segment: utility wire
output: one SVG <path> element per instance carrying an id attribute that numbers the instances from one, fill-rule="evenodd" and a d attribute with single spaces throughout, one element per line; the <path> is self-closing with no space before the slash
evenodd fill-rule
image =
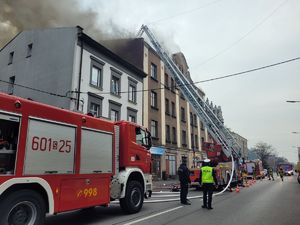
<path id="1" fill-rule="evenodd" d="M 67 98 L 74 99 L 71 97 L 69 97 L 65 95 L 58 94 L 51 92 L 50 92 L 43 90 L 35 88 L 34 88 L 27 86 L 23 85 L 10 82 L 6 81 L 0 79 L 0 83 L 1 82 L 11 85 L 20 87 L 28 89 L 39 92 L 47 94 L 54 96 Z"/>
<path id="2" fill-rule="evenodd" d="M 288 0 L 284 0 L 286 1 L 281 2 L 272 12 L 265 17 L 252 28 L 241 37 L 237 40 L 227 47 L 223 49 L 214 55 L 208 58 L 199 64 L 194 67 L 196 68 L 207 63 L 220 55 L 226 52 L 232 48 L 244 39 L 249 35 L 252 33 L 263 24 L 272 16 L 274 15 L 277 10 L 283 6 Z"/>
<path id="3" fill-rule="evenodd" d="M 244 71 L 231 74 L 217 77 L 204 80 L 195 82 L 190 82 L 189 84 L 179 85 L 175 85 L 174 88 L 180 87 L 181 86 L 185 86 L 194 85 L 200 83 L 204 83 L 213 81 L 241 75 L 261 70 L 280 65 L 292 62 L 300 59 L 300 57 L 296 57 L 291 59 L 272 64 L 251 69 Z M 0 79 L 0 82 L 6 83 L 10 85 L 13 85 L 25 88 L 36 91 L 54 96 L 68 98 L 73 100 L 77 100 L 74 98 L 66 96 L 68 95 L 63 95 L 50 92 L 39 89 L 26 86 L 6 81 Z M 149 91 L 160 90 L 170 88 L 161 82 L 160 82 L 163 87 L 147 89 L 137 90 L 132 92 L 144 92 Z M 111 94 L 110 90 L 109 92 L 92 92 L 95 94 Z M 78 91 L 69 91 L 66 93 L 78 93 Z M 129 93 L 129 91 L 123 91 L 118 93 L 124 93 Z M 89 92 L 79 92 L 83 94 L 87 94 Z"/>
<path id="4" fill-rule="evenodd" d="M 215 1 L 208 3 L 196 8 L 189 10 L 184 11 L 173 15 L 172 16 L 168 16 L 148 23 L 149 25 L 154 24 L 167 20 L 172 19 L 172 18 L 187 14 L 191 13 L 200 9 L 206 8 L 207 7 L 218 2 L 223 1 L 221 0 L 215 0 Z"/>

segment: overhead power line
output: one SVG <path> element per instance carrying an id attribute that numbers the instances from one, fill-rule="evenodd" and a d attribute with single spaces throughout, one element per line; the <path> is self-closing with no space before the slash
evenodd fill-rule
<path id="1" fill-rule="evenodd" d="M 300 59 L 300 57 L 298 57 L 291 59 L 287 60 L 272 64 L 256 68 L 240 72 L 227 75 L 213 78 L 196 82 L 192 83 L 194 84 L 208 82 L 221 79 L 227 78 L 235 76 L 243 75 L 244 74 L 253 72 L 261 70 L 272 67 L 287 63 L 298 60 Z"/>
<path id="2" fill-rule="evenodd" d="M 244 39 L 267 21 L 270 17 L 274 15 L 276 11 L 284 5 L 288 0 L 285 0 L 282 2 L 269 14 L 256 24 L 247 32 L 241 37 L 237 40 L 235 41 L 227 47 L 218 52 L 214 55 L 208 58 L 199 64 L 195 66 L 196 68 L 200 66 L 205 64 L 214 59 L 220 55 L 226 52 L 232 48 Z"/>
<path id="3" fill-rule="evenodd" d="M 205 8 L 218 2 L 223 1 L 221 0 L 217 0 L 213 1 L 209 3 L 208 3 L 196 8 L 184 11 L 181 12 L 173 15 L 162 18 L 155 21 L 153 21 L 148 23 L 149 25 L 161 22 L 167 20 L 180 16 L 191 13 L 198 10 Z"/>
<path id="4" fill-rule="evenodd" d="M 261 70 L 280 65 L 292 62 L 300 59 L 300 57 L 296 57 L 288 60 L 283 61 L 268 65 L 255 68 L 244 71 L 226 75 L 212 78 L 200 81 L 192 82 L 188 84 L 185 84 L 185 86 L 194 85 L 200 83 L 210 82 L 213 81 L 241 75 Z M 6 83 L 10 85 L 18 86 L 24 88 L 47 94 L 54 96 L 72 99 L 75 99 L 71 97 L 68 97 L 67 94 L 63 95 L 43 90 L 14 83 L 8 82 L 10 81 L 5 81 L 0 79 L 0 82 Z M 163 87 L 156 88 L 137 90 L 133 92 L 142 92 L 160 90 L 168 88 L 165 84 L 162 83 L 160 84 L 165 86 Z M 94 94 L 111 94 L 110 90 L 109 92 L 94 92 Z M 66 93 L 78 93 L 78 91 L 69 91 Z M 123 93 L 129 93 L 129 91 L 121 91 L 120 94 Z M 86 94 L 89 92 L 81 92 L 80 93 Z M 182 85 L 177 85 L 174 87 L 179 87 Z"/>

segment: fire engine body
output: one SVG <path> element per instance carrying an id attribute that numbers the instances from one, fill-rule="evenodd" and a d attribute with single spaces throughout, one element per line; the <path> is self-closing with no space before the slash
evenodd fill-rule
<path id="1" fill-rule="evenodd" d="M 244 167 L 246 168 L 244 168 L 247 172 L 247 178 L 252 179 L 253 179 L 253 172 L 255 172 L 256 179 L 257 178 L 264 178 L 263 168 L 261 160 L 258 159 L 254 160 L 246 161 Z"/>
<path id="2" fill-rule="evenodd" d="M 221 187 L 225 187 L 229 182 L 232 169 L 232 163 L 222 152 L 222 146 L 216 143 L 217 142 L 212 143 L 204 142 L 202 149 L 202 150 L 206 152 L 207 156 L 211 161 L 211 164 L 214 168 L 216 173 L 216 177 L 218 181 L 218 185 Z M 191 182 L 191 187 L 196 187 L 197 190 L 200 187 L 199 180 L 201 164 L 203 163 L 198 163 L 198 168 L 194 168 L 190 170 L 191 172 L 190 176 Z M 240 178 L 236 176 L 238 170 L 238 166 L 236 164 L 233 178 L 230 185 L 235 186 Z"/>
<path id="3" fill-rule="evenodd" d="M 152 178 L 150 174 L 151 162 L 151 156 L 148 150 L 151 145 L 150 133 L 136 124 L 125 121 L 113 122 L 50 106 L 13 96 L 0 93 L 0 127 L 2 139 L 9 143 L 9 149 L 2 147 L 0 151 L 0 224 L 9 224 L 8 220 L 18 219 L 18 211 L 34 224 L 41 224 L 45 217 L 45 213 L 54 214 L 66 211 L 102 205 L 107 206 L 112 199 L 120 199 L 120 205 L 127 213 L 134 213 L 139 211 L 143 205 L 144 195 L 151 194 L 152 188 Z"/>

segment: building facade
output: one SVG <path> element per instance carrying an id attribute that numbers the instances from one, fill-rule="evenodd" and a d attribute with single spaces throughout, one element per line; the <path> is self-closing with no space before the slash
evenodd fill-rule
<path id="1" fill-rule="evenodd" d="M 113 120 L 128 120 L 141 124 L 143 121 L 143 93 L 137 91 L 143 89 L 143 81 L 146 76 L 144 72 L 126 61 L 84 33 L 82 27 L 72 27 L 68 28 L 62 28 L 40 29 L 21 32 L 5 46 L 0 50 L 0 91 L 63 108 L 79 111 L 86 113 L 90 113 L 97 117 L 107 118 Z"/>
<path id="2" fill-rule="evenodd" d="M 247 160 L 249 159 L 249 152 L 247 143 L 247 139 L 238 134 L 234 132 L 231 132 L 232 135 L 238 144 L 241 148 L 240 150 L 240 154 L 241 158 L 245 158 L 243 159 Z"/>
<path id="3" fill-rule="evenodd" d="M 171 73 L 165 66 L 163 62 L 153 48 L 141 38 L 133 39 L 111 40 L 103 44 L 145 72 L 148 76 L 144 81 L 144 118 L 143 125 L 149 128 L 151 132 L 154 146 L 151 150 L 152 156 L 152 171 L 156 178 L 162 178 L 175 177 L 177 174 L 177 169 L 184 157 L 188 162 L 188 167 L 196 167 L 198 161 L 202 159 L 201 148 L 203 143 L 208 140 L 208 134 L 200 120 L 175 83 Z M 188 66 L 183 53 L 176 53 L 171 57 L 180 70 L 191 81 Z M 198 88 L 199 93 L 204 97 L 204 92 Z"/>

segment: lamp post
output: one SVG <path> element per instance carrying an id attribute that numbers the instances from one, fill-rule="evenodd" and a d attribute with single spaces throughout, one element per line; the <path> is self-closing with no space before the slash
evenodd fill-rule
<path id="1" fill-rule="evenodd" d="M 288 103 L 299 103 L 300 101 L 290 100 L 285 101 Z"/>

